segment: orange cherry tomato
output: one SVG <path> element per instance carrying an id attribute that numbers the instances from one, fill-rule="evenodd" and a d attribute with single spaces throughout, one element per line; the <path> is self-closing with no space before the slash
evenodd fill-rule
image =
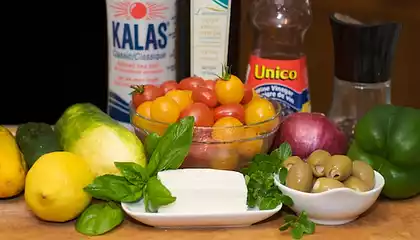
<path id="1" fill-rule="evenodd" d="M 209 107 L 212 108 L 216 107 L 218 103 L 217 98 L 214 92 L 214 91 L 211 90 L 205 87 L 196 87 L 192 92 L 192 100 L 195 102 L 200 102 L 205 104 Z"/>
<path id="2" fill-rule="evenodd" d="M 276 110 L 273 105 L 270 101 L 264 98 L 257 98 L 248 103 L 245 109 L 245 124 L 250 125 L 261 123 L 265 121 L 273 118 L 276 114 Z M 268 132 L 275 128 L 278 123 L 277 119 L 267 122 L 254 127 L 258 128 L 258 134 L 265 132 Z"/>
<path id="3" fill-rule="evenodd" d="M 167 125 L 165 124 L 157 123 L 152 120 L 151 115 L 152 101 L 146 101 L 141 104 L 137 107 L 136 111 L 139 116 L 135 115 L 133 119 L 133 122 L 136 127 L 144 130 L 150 133 L 154 132 L 162 136 L 165 131 L 167 127 Z"/>
<path id="4" fill-rule="evenodd" d="M 160 88 L 163 90 L 164 94 L 165 94 L 170 91 L 173 90 L 179 89 L 178 88 L 178 83 L 176 81 L 172 80 L 173 81 L 167 81 L 161 84 Z"/>
<path id="5" fill-rule="evenodd" d="M 218 101 L 222 104 L 236 103 L 240 103 L 244 96 L 244 85 L 241 80 L 237 77 L 231 74 L 228 69 L 225 68 L 222 74 L 222 77 L 216 81 L 215 90 L 215 91 Z"/>
<path id="6" fill-rule="evenodd" d="M 200 77 L 193 76 L 191 77 L 186 78 L 182 80 L 181 80 L 178 86 L 179 86 L 179 89 L 184 90 L 192 90 L 197 87 L 204 86 L 204 79 L 203 79 Z"/>
<path id="7" fill-rule="evenodd" d="M 182 111 L 187 108 L 187 107 L 193 103 L 193 101 L 190 96 L 189 91 L 177 90 L 172 90 L 167 93 L 166 94 L 165 96 L 170 98 L 172 99 L 178 104 L 180 111 Z"/>
<path id="8" fill-rule="evenodd" d="M 214 80 L 205 80 L 204 84 L 206 88 L 210 89 L 210 90 L 214 91 L 215 87 L 215 85 L 216 81 Z"/>
<path id="9" fill-rule="evenodd" d="M 182 111 L 179 118 L 183 118 L 187 116 L 193 116 L 195 120 L 194 124 L 195 126 L 204 127 L 211 127 L 214 123 L 214 117 L 213 112 L 208 106 L 203 103 L 201 103 L 197 102 L 192 104 Z"/>
<path id="10" fill-rule="evenodd" d="M 152 101 L 156 99 L 156 98 L 164 95 L 164 94 L 163 90 L 156 86 L 152 85 L 133 85 L 130 87 L 134 90 L 131 92 L 132 98 L 132 103 L 134 107 L 135 108 L 136 108 L 141 104 L 146 101 Z"/>
<path id="11" fill-rule="evenodd" d="M 247 139 L 246 141 L 239 143 L 238 150 L 239 154 L 246 158 L 250 160 L 251 159 L 257 154 L 261 153 L 263 145 L 263 139 L 253 139 L 258 137 L 258 134 L 256 129 L 252 127 L 251 127 L 244 129 L 244 138 Z"/>
<path id="12" fill-rule="evenodd" d="M 238 152 L 234 149 L 229 146 L 226 146 L 229 144 L 218 144 L 217 147 L 211 156 L 210 167 L 214 169 L 225 170 L 235 170 L 239 167 L 238 166 L 240 159 Z"/>
<path id="13" fill-rule="evenodd" d="M 244 96 L 241 101 L 240 103 L 244 105 L 249 103 L 253 98 L 253 89 L 250 85 L 246 84 L 244 86 Z"/>
<path id="14" fill-rule="evenodd" d="M 234 141 L 242 138 L 243 136 L 243 128 L 238 126 L 243 126 L 243 124 L 237 119 L 233 117 L 223 117 L 218 120 L 217 120 L 213 126 L 212 137 L 215 140 L 226 142 Z"/>
<path id="15" fill-rule="evenodd" d="M 214 109 L 214 113 L 215 119 L 216 121 L 223 117 L 227 117 L 229 116 L 233 117 L 237 119 L 242 123 L 244 124 L 245 122 L 245 108 L 240 104 L 224 104 L 226 105 L 222 105 Z"/>
<path id="16" fill-rule="evenodd" d="M 180 109 L 177 103 L 171 98 L 166 96 L 161 96 L 163 97 L 159 97 L 152 102 L 151 109 L 151 117 L 153 120 L 165 123 L 173 123 L 177 121 L 179 117 L 180 113 Z"/>

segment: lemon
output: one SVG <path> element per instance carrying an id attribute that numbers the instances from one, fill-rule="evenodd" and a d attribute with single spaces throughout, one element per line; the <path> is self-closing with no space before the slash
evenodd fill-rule
<path id="1" fill-rule="evenodd" d="M 70 152 L 52 152 L 41 156 L 30 169 L 27 174 L 25 185 L 25 200 L 28 206 L 36 216 L 45 221 L 58 222 L 63 222 L 71 220 L 75 218 L 87 207 L 91 200 L 91 196 L 82 189 L 93 181 L 94 175 L 87 164 L 84 159 Z"/>

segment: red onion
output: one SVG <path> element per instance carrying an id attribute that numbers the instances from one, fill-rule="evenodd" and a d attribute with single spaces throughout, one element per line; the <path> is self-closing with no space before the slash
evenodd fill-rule
<path id="1" fill-rule="evenodd" d="M 321 149 L 327 151 L 332 155 L 345 154 L 347 149 L 347 140 L 343 132 L 338 129 L 338 127 L 323 114 L 319 113 L 295 113 L 285 118 L 280 127 L 273 145 L 274 150 L 284 142 L 288 142 L 290 145 L 294 156 L 298 156 L 305 160 L 314 150 Z"/>

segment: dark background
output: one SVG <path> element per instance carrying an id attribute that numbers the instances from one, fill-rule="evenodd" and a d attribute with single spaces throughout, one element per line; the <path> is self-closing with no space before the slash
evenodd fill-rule
<path id="1" fill-rule="evenodd" d="M 0 89 L 0 124 L 15 124 L 30 121 L 41 121 L 49 123 L 54 123 L 65 109 L 72 104 L 78 102 L 91 102 L 106 111 L 107 82 L 106 14 L 104 0 L 66 2 L 54 1 L 29 1 L 10 3 L 2 8 L 5 14 L 13 14 L 12 18 L 7 17 L 2 23 L 2 35 L 1 33 L 3 55 L 1 84 Z M 16 67 L 17 71 L 12 71 L 11 67 Z M 16 10 L 21 14 L 15 15 Z M 35 34 L 29 32 L 34 30 Z"/>

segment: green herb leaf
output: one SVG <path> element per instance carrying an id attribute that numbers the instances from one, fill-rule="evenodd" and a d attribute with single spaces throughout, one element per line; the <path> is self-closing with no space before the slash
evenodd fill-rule
<path id="1" fill-rule="evenodd" d="M 283 167 L 281 167 L 278 172 L 280 183 L 284 185 L 286 184 L 286 180 L 288 172 L 287 168 Z"/>
<path id="2" fill-rule="evenodd" d="M 115 162 L 114 164 L 125 178 L 127 180 L 134 185 L 143 186 L 145 185 L 148 179 L 148 177 L 146 169 L 140 165 L 136 163 L 132 162 Z"/>
<path id="3" fill-rule="evenodd" d="M 155 176 L 151 178 L 150 178 L 147 184 L 147 195 L 148 199 L 146 200 L 150 203 L 150 207 L 154 210 L 151 211 L 157 210 L 159 207 L 173 203 L 176 199 L 176 197 L 172 196 L 171 192 L 166 188 L 156 176 Z M 146 209 L 146 211 L 151 209 L 150 208 Z"/>
<path id="4" fill-rule="evenodd" d="M 306 212 L 302 211 L 299 215 L 300 216 L 290 215 L 286 215 L 284 218 L 284 223 L 279 229 L 280 231 L 284 231 L 290 228 L 292 229 L 291 232 L 293 239 L 300 239 L 306 234 L 313 234 L 315 230 L 315 223 L 309 220 Z"/>
<path id="5" fill-rule="evenodd" d="M 152 133 L 148 135 L 145 140 L 145 148 L 147 157 L 150 158 L 152 155 L 157 146 L 159 141 L 161 137 L 156 133 Z"/>
<path id="6" fill-rule="evenodd" d="M 86 235 L 93 236 L 101 235 L 105 233 L 110 231 L 116 227 L 121 224 L 124 219 L 124 214 L 120 206 L 113 202 L 108 202 L 106 203 L 97 203 L 91 205 L 83 211 L 81 215 L 77 218 L 75 227 L 78 232 Z"/>
<path id="7" fill-rule="evenodd" d="M 294 204 L 293 199 L 286 195 L 281 194 L 283 195 L 279 196 L 280 201 L 287 206 L 292 207 Z"/>
<path id="8" fill-rule="evenodd" d="M 286 142 L 284 142 L 276 149 L 271 152 L 270 156 L 274 157 L 282 162 L 288 158 L 288 157 L 292 156 L 292 150 L 290 145 Z"/>
<path id="9" fill-rule="evenodd" d="M 304 234 L 304 233 L 303 229 L 301 225 L 298 225 L 292 229 L 291 232 L 293 239 L 297 239 L 297 240 L 302 238 Z"/>
<path id="10" fill-rule="evenodd" d="M 84 188 L 85 191 L 92 195 L 94 198 L 107 201 L 128 202 L 134 202 L 139 200 L 142 196 L 142 190 L 143 186 L 134 185 L 122 176 L 118 176 L 109 174 L 106 174 L 95 178 L 93 182 Z"/>
<path id="11" fill-rule="evenodd" d="M 159 172 L 165 170 L 173 169 L 177 169 L 180 167 L 188 153 L 192 142 L 193 134 L 194 121 L 194 117 L 188 116 L 189 117 L 182 118 L 179 122 L 171 124 L 168 128 L 165 133 L 160 139 L 154 151 L 146 168 L 149 176 L 154 176 Z"/>

